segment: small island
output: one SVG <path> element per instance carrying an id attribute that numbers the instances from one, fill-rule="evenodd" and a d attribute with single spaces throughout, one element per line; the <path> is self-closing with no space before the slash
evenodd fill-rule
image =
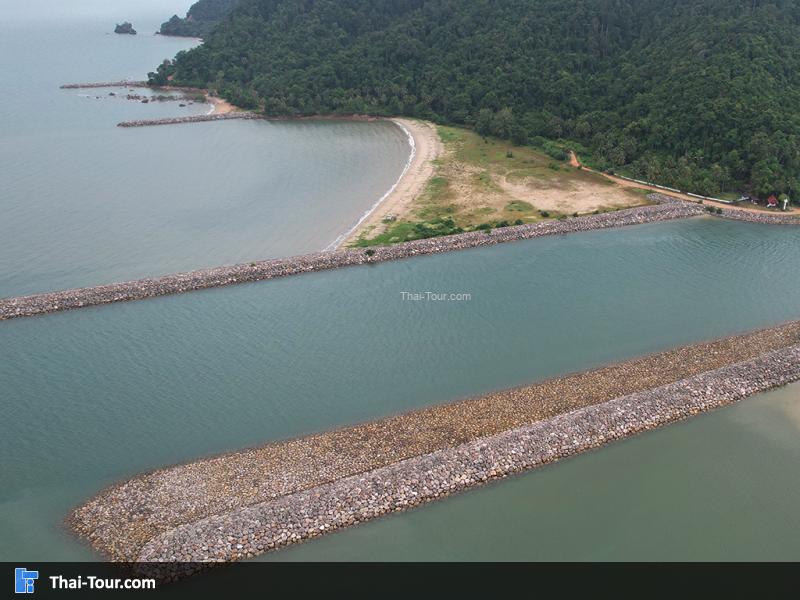
<path id="1" fill-rule="evenodd" d="M 136 35 L 137 33 L 133 27 L 131 23 L 127 21 L 121 24 L 117 24 L 115 28 L 114 33 L 119 34 L 123 34 Z"/>

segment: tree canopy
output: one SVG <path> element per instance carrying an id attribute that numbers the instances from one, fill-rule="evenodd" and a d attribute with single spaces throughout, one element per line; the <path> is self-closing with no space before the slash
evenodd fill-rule
<path id="1" fill-rule="evenodd" d="M 163 35 L 190 37 L 203 37 L 215 26 L 219 23 L 233 10 L 240 0 L 199 0 L 191 6 L 185 18 L 181 18 L 177 15 L 173 15 L 169 20 L 161 25 L 159 33 Z"/>
<path id="2" fill-rule="evenodd" d="M 594 165 L 705 194 L 745 187 L 760 195 L 783 193 L 800 198 L 800 4 L 792 0 L 241 0 L 231 14 L 206 36 L 204 45 L 180 54 L 153 74 L 154 83 L 171 76 L 179 84 L 214 88 L 234 103 L 276 115 L 346 114 L 406 115 L 467 126 L 520 143 L 550 139 L 568 140 L 586 149 Z"/>

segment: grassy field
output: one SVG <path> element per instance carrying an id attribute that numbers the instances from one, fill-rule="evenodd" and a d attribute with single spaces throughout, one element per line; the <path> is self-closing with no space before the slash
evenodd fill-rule
<path id="1" fill-rule="evenodd" d="M 556 160 L 535 148 L 514 146 L 509 142 L 483 137 L 467 129 L 439 126 L 438 131 L 445 150 L 435 164 L 435 175 L 428 181 L 425 191 L 415 201 L 410 212 L 364 233 L 353 245 L 360 246 L 383 245 L 436 236 L 534 222 L 546 219 L 563 218 L 613 210 L 648 203 L 644 192 L 620 186 L 599 175 L 570 166 L 567 162 Z"/>

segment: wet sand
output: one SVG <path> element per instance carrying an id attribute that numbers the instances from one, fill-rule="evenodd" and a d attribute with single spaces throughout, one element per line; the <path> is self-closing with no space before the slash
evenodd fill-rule
<path id="1" fill-rule="evenodd" d="M 212 105 L 212 110 L 208 113 L 213 115 L 228 114 L 234 112 L 241 112 L 241 110 L 227 101 L 219 97 L 207 96 L 208 103 Z"/>
<path id="2" fill-rule="evenodd" d="M 415 199 L 421 195 L 434 172 L 434 160 L 442 154 L 443 147 L 435 125 L 425 121 L 403 118 L 390 119 L 407 132 L 413 140 L 413 156 L 405 171 L 393 189 L 361 221 L 356 227 L 337 243 L 336 247 L 345 246 L 357 240 L 362 233 L 369 231 L 371 236 L 381 233 L 385 225 L 382 221 L 391 215 L 399 220 L 409 217 Z"/>

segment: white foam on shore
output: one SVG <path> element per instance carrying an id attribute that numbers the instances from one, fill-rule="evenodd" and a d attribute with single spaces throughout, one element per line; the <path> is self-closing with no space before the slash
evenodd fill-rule
<path id="1" fill-rule="evenodd" d="M 401 122 L 394 120 L 390 121 L 404 131 L 406 135 L 411 148 L 411 152 L 402 172 L 396 181 L 388 191 L 364 213 L 358 221 L 347 231 L 338 237 L 330 244 L 323 249 L 323 251 L 333 251 L 338 249 L 341 244 L 353 234 L 363 222 L 373 214 L 377 209 L 396 189 L 409 170 L 416 156 L 416 141 L 411 132 Z"/>

